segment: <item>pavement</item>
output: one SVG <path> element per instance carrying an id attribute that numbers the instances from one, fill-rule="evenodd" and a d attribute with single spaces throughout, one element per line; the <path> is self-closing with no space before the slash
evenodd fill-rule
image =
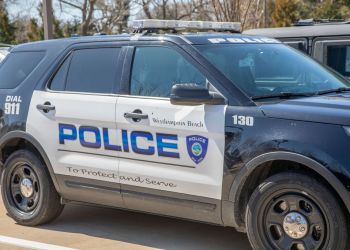
<path id="1" fill-rule="evenodd" d="M 27 227 L 18 225 L 7 215 L 1 199 L 0 200 L 0 250 L 44 249 L 57 250 L 80 249 L 89 250 L 100 249 L 116 249 L 139 250 L 151 249 L 184 250 L 190 249 L 211 250 L 247 250 L 251 249 L 247 238 L 245 234 L 239 233 L 232 228 L 228 228 L 168 218 L 152 215 L 106 208 L 72 205 L 67 205 L 62 214 L 58 219 L 46 225 L 35 227 Z"/>

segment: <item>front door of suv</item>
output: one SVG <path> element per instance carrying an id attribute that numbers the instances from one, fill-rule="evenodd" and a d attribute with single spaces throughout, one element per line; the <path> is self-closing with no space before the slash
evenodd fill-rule
<path id="1" fill-rule="evenodd" d="M 185 83 L 193 83 L 204 86 L 208 84 L 207 77 L 198 68 L 196 63 L 186 54 L 175 47 L 157 46 L 135 47 L 130 55 L 132 62 L 129 83 L 129 95 L 118 96 L 116 114 L 117 126 L 121 131 L 122 150 L 120 154 L 119 174 L 124 202 L 128 208 L 195 219 L 196 218 L 207 217 L 203 220 L 214 221 L 208 214 L 218 206 L 213 205 L 221 199 L 223 172 L 224 138 L 224 121 L 225 105 L 214 105 L 182 106 L 172 105 L 169 98 L 171 89 L 174 84 Z M 190 212 L 199 208 L 195 214 Z M 200 209 L 203 204 L 204 210 Z"/>
<path id="2" fill-rule="evenodd" d="M 35 91 L 32 98 L 27 125 L 27 131 L 36 138 L 45 150 L 53 167 L 57 179 L 64 198 L 68 199 L 108 205 L 118 205 L 122 204 L 118 179 L 118 166 L 117 151 L 114 145 L 117 131 L 115 120 L 115 107 L 117 99 L 115 93 L 121 70 L 120 64 L 122 47 L 93 47 L 87 48 L 75 48 L 65 59 L 50 82 L 46 91 Z"/>

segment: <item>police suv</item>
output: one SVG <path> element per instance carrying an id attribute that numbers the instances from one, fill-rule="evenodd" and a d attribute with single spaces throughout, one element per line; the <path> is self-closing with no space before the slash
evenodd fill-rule
<path id="1" fill-rule="evenodd" d="M 221 23 L 145 20 L 133 22 L 135 33 L 115 36 L 78 37 L 25 44 L 14 47 L 0 68 L 1 137 L 0 142 L 2 169 L 2 198 L 9 215 L 19 224 L 33 226 L 51 221 L 61 214 L 64 204 L 76 202 L 121 208 L 233 227 L 247 232 L 253 249 L 348 249 L 350 197 L 350 84 L 341 76 L 325 68 L 312 59 L 274 39 L 233 34 L 239 30 L 238 23 Z M 206 30 L 211 32 L 178 33 L 182 30 Z"/>

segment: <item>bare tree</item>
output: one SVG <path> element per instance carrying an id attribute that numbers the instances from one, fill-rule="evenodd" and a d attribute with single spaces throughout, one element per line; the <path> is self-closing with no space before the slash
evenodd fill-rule
<path id="1" fill-rule="evenodd" d="M 119 33 L 123 31 L 123 29 L 127 26 L 127 22 L 129 18 L 130 14 L 130 1 L 126 0 L 98 0 L 96 4 L 96 11 L 99 12 L 99 17 L 95 17 L 96 21 L 97 30 L 100 32 L 113 33 Z"/>
<path id="2" fill-rule="evenodd" d="M 97 0 L 58 0 L 60 3 L 71 7 L 72 8 L 78 9 L 81 13 L 81 23 L 80 30 L 82 35 L 87 35 L 88 31 L 93 19 L 94 9 L 95 11 L 95 5 Z"/>
<path id="3" fill-rule="evenodd" d="M 212 0 L 212 5 L 216 19 L 219 21 L 240 21 L 241 13 L 241 9 L 240 0 Z"/>
<path id="4" fill-rule="evenodd" d="M 143 12 L 143 16 L 150 19 L 174 19 L 178 20 L 183 19 L 188 20 L 193 19 L 197 19 L 199 15 L 204 17 L 209 18 L 209 16 L 203 12 L 206 12 L 206 6 L 208 6 L 208 0 L 195 0 L 191 1 L 187 0 L 136 0 L 135 3 L 140 6 Z"/>

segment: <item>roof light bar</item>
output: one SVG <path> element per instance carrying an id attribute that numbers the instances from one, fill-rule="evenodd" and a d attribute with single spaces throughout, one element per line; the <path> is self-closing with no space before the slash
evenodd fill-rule
<path id="1" fill-rule="evenodd" d="M 220 22 L 198 21 L 189 21 L 169 20 L 147 19 L 143 20 L 135 20 L 128 23 L 129 28 L 132 28 L 136 30 L 159 29 L 185 29 L 208 30 L 214 30 L 227 31 L 240 32 L 241 28 L 241 24 L 238 22 Z"/>

